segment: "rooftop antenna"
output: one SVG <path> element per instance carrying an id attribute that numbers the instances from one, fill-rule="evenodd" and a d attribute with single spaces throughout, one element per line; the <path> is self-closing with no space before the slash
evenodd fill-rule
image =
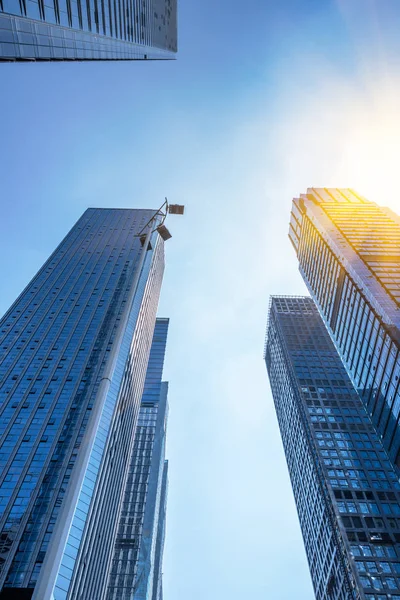
<path id="1" fill-rule="evenodd" d="M 150 225 L 155 221 L 158 216 L 161 216 L 161 221 L 151 232 L 151 234 L 157 231 L 161 238 L 166 241 L 172 237 L 172 235 L 164 224 L 165 221 L 168 214 L 179 215 L 184 215 L 184 205 L 174 204 L 169 204 L 166 196 L 165 201 L 161 206 L 155 213 L 148 221 L 141 230 L 135 237 L 139 237 L 141 242 L 142 246 L 144 246 L 146 240 L 147 234 L 145 231 L 148 227 Z M 151 249 L 150 243 L 147 249 Z"/>

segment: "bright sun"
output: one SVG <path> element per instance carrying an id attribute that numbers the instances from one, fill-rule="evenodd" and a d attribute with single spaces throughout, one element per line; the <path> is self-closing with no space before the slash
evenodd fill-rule
<path id="1" fill-rule="evenodd" d="M 400 115 L 399 111 L 400 85 L 395 91 L 391 85 L 390 95 L 379 95 L 363 106 L 354 106 L 355 111 L 352 120 L 352 124 L 343 142 L 343 166 L 352 182 L 351 186 L 369 199 L 383 205 L 388 206 L 400 214 L 400 191 L 399 187 L 400 171 Z"/>

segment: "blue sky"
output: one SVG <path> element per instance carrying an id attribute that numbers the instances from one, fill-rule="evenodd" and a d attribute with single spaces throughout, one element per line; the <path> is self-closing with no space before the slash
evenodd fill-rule
<path id="1" fill-rule="evenodd" d="M 87 206 L 157 207 L 165 197 L 187 206 L 185 218 L 169 218 L 173 239 L 167 244 L 167 267 L 159 315 L 171 317 L 165 376 L 170 382 L 170 415 L 168 449 L 170 480 L 167 540 L 164 565 L 165 600 L 266 600 L 309 600 L 313 594 L 262 355 L 269 295 L 306 293 L 286 234 L 291 198 L 311 186 L 350 186 L 374 200 L 400 210 L 397 179 L 400 138 L 399 102 L 400 98 L 399 55 L 400 8 L 396 0 L 249 0 L 245 3 L 234 0 L 180 0 L 178 61 L 161 63 L 52 64 L 1 64 L 1 179 L 0 272 L 3 283 L 0 308 L 2 314 Z"/>

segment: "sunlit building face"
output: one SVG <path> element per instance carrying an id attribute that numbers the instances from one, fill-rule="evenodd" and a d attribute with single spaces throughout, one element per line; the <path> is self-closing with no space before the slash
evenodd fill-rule
<path id="1" fill-rule="evenodd" d="M 312 188 L 293 201 L 289 235 L 298 257 L 300 271 L 315 301 L 352 380 L 359 392 L 393 462 L 400 466 L 400 429 L 398 423 L 400 408 L 400 359 L 399 355 L 400 339 L 400 219 L 394 212 L 369 201 L 348 189 Z"/>

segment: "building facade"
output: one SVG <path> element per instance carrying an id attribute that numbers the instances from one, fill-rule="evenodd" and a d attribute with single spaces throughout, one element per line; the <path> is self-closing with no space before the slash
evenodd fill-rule
<path id="1" fill-rule="evenodd" d="M 168 408 L 167 400 L 168 384 L 161 381 L 168 327 L 168 319 L 157 319 L 153 339 L 135 438 L 124 495 L 116 540 L 108 591 L 107 600 L 159 600 L 162 587 L 162 560 L 165 530 L 166 500 L 168 464 L 165 458 L 165 439 Z"/>
<path id="2" fill-rule="evenodd" d="M 158 521 L 154 568 L 152 600 L 163 600 L 162 562 L 165 538 L 166 530 L 166 514 L 167 504 L 168 482 L 168 462 L 166 459 L 164 462 L 162 483 L 161 487 L 160 506 Z"/>
<path id="3" fill-rule="evenodd" d="M 331 189 L 311 188 L 303 195 L 293 200 L 289 235 L 298 257 L 300 271 L 321 314 L 355 387 L 359 392 L 393 463 L 400 468 L 400 429 L 399 425 L 400 401 L 400 218 L 388 208 L 381 207 L 361 197 L 350 189 Z"/>
<path id="4" fill-rule="evenodd" d="M 270 307 L 265 356 L 277 415 L 315 593 L 316 600 L 400 600 L 400 486 L 394 469 L 359 396 L 355 390 L 312 299 L 308 298 L 272 297 Z"/>
<path id="5" fill-rule="evenodd" d="M 121 209 L 88 209 L 0 321 L 0 598 L 33 598 L 37 600 L 63 600 L 67 598 L 101 599 L 105 597 L 127 468 L 127 459 L 131 454 L 150 352 L 164 267 L 163 239 L 147 224 L 156 211 Z M 138 236 L 143 227 L 147 236 Z"/>
<path id="6" fill-rule="evenodd" d="M 97 0 L 0 0 L 0 61 L 43 61 L 54 60 L 58 61 L 85 60 L 142 60 L 173 59 L 177 50 L 177 0 L 105 0 L 101 2 Z"/>

